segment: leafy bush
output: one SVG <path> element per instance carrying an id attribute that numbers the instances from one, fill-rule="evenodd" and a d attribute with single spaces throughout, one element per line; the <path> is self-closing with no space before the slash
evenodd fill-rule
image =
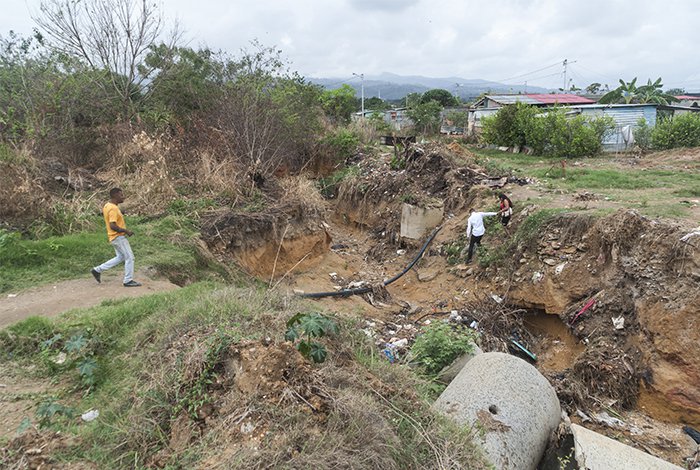
<path id="1" fill-rule="evenodd" d="M 498 111 L 494 116 L 482 118 L 482 138 L 488 143 L 500 146 L 522 146 L 527 144 L 526 133 L 534 131 L 530 128 L 537 112 L 536 108 L 518 102 L 514 104 L 505 106 Z"/>
<path id="2" fill-rule="evenodd" d="M 415 342 L 411 350 L 411 354 L 416 361 L 421 364 L 427 374 L 435 375 L 461 355 L 473 351 L 474 339 L 473 333 L 469 330 L 463 327 L 458 327 L 454 328 L 445 323 L 437 322 L 426 327 L 421 335 L 417 337 Z"/>
<path id="3" fill-rule="evenodd" d="M 646 119 L 640 118 L 637 123 L 636 128 L 634 132 L 634 137 L 635 143 L 638 148 L 643 151 L 648 151 L 651 147 L 652 144 L 651 139 L 652 129 L 647 123 Z"/>
<path id="4" fill-rule="evenodd" d="M 563 158 L 571 158 L 598 154 L 602 149 L 602 142 L 605 137 L 615 126 L 613 119 L 609 117 L 589 118 L 580 115 L 570 119 L 562 109 L 551 109 L 543 116 L 537 108 L 520 103 L 502 107 L 495 116 L 484 119 L 482 137 L 485 142 L 501 146 L 530 146 L 535 154 Z"/>
<path id="5" fill-rule="evenodd" d="M 331 132 L 323 138 L 322 143 L 328 147 L 335 156 L 334 160 L 339 161 L 343 161 L 355 154 L 360 143 L 359 135 L 346 128 L 340 127 Z"/>
<path id="6" fill-rule="evenodd" d="M 667 149 L 679 147 L 693 147 L 700 146 L 700 115 L 696 113 L 687 113 L 658 122 L 656 126 L 651 133 L 651 140 L 653 148 L 658 149 Z"/>

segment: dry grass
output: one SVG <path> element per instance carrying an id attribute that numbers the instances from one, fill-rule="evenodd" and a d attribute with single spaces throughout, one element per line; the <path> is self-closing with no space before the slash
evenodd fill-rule
<path id="1" fill-rule="evenodd" d="M 189 468 L 317 468 L 321 469 L 486 468 L 481 455 L 472 443 L 470 434 L 434 414 L 415 390 L 426 385 L 409 369 L 386 363 L 352 321 L 341 321 L 341 335 L 325 340 L 330 357 L 323 365 L 313 366 L 282 338 L 286 319 L 298 311 L 308 311 L 309 305 L 271 291 L 193 286 L 173 294 L 168 300 L 148 304 L 152 311 L 121 334 L 119 348 L 108 353 L 111 382 L 102 384 L 89 399 L 100 404 L 100 427 L 84 428 L 82 457 L 113 468 L 130 468 L 134 465 L 163 466 L 171 464 Z M 228 338 L 218 354 L 211 353 L 219 338 Z M 134 300 L 131 310 L 147 303 Z M 91 324 L 88 316 L 82 317 L 81 324 Z M 183 402 L 195 406 L 183 408 Z"/>

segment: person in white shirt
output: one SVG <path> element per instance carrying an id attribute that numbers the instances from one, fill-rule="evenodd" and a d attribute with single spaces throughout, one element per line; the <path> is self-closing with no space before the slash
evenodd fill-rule
<path id="1" fill-rule="evenodd" d="M 470 211 L 470 215 L 468 219 L 466 234 L 469 239 L 469 248 L 466 262 L 470 263 L 473 256 L 474 250 L 477 245 L 481 246 L 481 240 L 485 232 L 485 229 L 483 221 L 483 217 L 491 216 L 495 216 L 499 214 L 499 212 L 478 212 L 471 208 Z"/>

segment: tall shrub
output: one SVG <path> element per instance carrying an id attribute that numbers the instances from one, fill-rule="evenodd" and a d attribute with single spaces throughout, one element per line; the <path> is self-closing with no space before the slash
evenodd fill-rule
<path id="1" fill-rule="evenodd" d="M 693 147 L 700 146 L 700 114 L 696 113 L 687 113 L 664 120 L 658 123 L 651 133 L 651 138 L 652 146 L 657 149 L 668 149 L 678 147 Z"/>

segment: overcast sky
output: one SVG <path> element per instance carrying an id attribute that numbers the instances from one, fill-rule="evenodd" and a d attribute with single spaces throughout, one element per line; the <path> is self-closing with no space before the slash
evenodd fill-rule
<path id="1" fill-rule="evenodd" d="M 349 78 L 354 72 L 375 75 L 385 72 L 436 77 L 478 78 L 509 83 L 559 87 L 564 85 L 561 62 L 569 59 L 568 76 L 576 86 L 584 87 L 592 82 L 609 83 L 613 88 L 619 78 L 663 78 L 665 87 L 683 87 L 689 91 L 700 90 L 700 61 L 697 54 L 700 41 L 700 0 L 386 0 L 163 0 L 162 11 L 172 19 L 177 17 L 192 47 L 202 45 L 235 53 L 255 38 L 265 45 L 280 48 L 295 70 L 306 76 Z M 0 34 L 4 36 L 11 30 L 26 34 L 34 27 L 29 11 L 38 9 L 39 0 L 1 0 Z"/>

